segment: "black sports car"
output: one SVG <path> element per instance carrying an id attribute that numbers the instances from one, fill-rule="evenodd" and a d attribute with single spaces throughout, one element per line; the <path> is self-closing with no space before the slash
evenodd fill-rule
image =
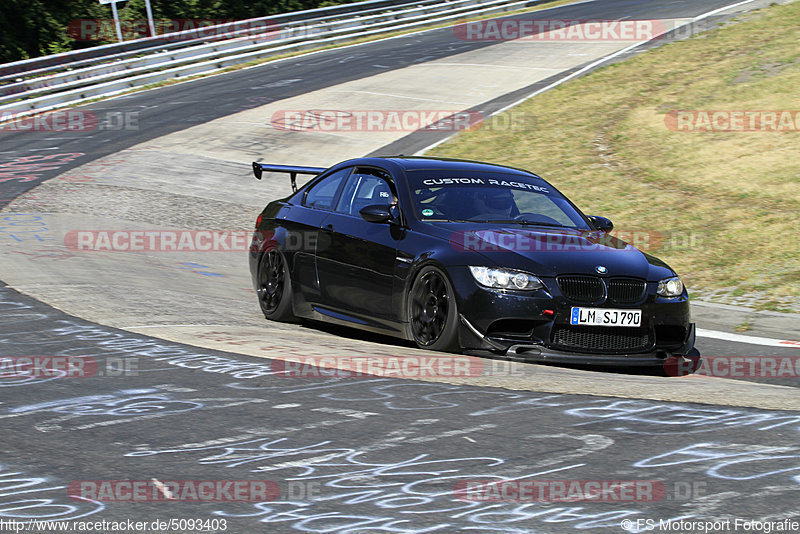
<path id="1" fill-rule="evenodd" d="M 348 160 L 327 169 L 253 163 L 254 174 L 260 179 L 263 171 L 290 173 L 294 193 L 268 204 L 258 217 L 249 256 L 251 274 L 262 311 L 269 320 L 286 321 L 304 318 L 342 324 L 411 340 L 422 348 L 446 351 L 489 351 L 509 357 L 559 362 L 637 365 L 660 365 L 671 356 L 696 357 L 694 324 L 690 322 L 688 295 L 678 275 L 663 262 L 608 234 L 614 227 L 607 218 L 585 215 L 549 182 L 526 170 L 462 160 L 399 156 Z M 296 174 L 318 175 L 297 190 Z"/>

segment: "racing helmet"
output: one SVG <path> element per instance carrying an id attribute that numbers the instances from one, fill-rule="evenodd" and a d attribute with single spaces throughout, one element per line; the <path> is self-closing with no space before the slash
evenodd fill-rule
<path id="1" fill-rule="evenodd" d="M 494 210 L 502 211 L 511 210 L 515 204 L 513 195 L 510 190 L 506 189 L 491 187 L 493 188 L 484 188 L 479 192 L 478 197 L 486 206 Z"/>

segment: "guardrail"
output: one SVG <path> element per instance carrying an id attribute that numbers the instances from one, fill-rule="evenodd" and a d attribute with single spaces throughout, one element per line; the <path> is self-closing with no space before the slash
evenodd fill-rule
<path id="1" fill-rule="evenodd" d="M 83 50 L 58 55 L 62 57 L 62 63 L 40 67 L 40 60 L 48 61 L 52 56 L 8 64 L 10 70 L 25 67 L 25 72 L 0 76 L 0 83 L 6 83 L 0 90 L 0 102 L 6 101 L 8 96 L 44 87 L 127 69 L 137 60 L 143 67 L 148 58 L 142 58 L 143 54 L 164 56 L 163 52 L 174 51 L 177 57 L 187 57 L 193 48 L 199 45 L 224 41 L 228 42 L 218 43 L 219 49 L 234 48 L 240 44 L 242 38 L 255 38 L 262 42 L 291 37 L 300 29 L 335 23 L 347 25 L 338 18 L 309 18 L 301 15 L 296 19 L 279 23 L 280 16 L 274 19 L 258 18 L 161 35 L 156 38 L 149 38 L 92 48 L 86 52 L 97 54 L 102 48 L 104 55 L 83 59 Z M 358 18 L 375 13 L 385 13 L 386 7 L 347 12 L 354 26 L 358 24 Z M 441 4 L 441 0 L 425 0 L 414 5 Z M 387 4 L 388 0 L 379 0 L 379 4 Z M 393 0 L 395 7 L 398 0 Z"/>
<path id="2" fill-rule="evenodd" d="M 110 96 L 138 87 L 166 80 L 214 72 L 227 67 L 278 55 L 338 44 L 359 38 L 374 36 L 400 30 L 410 30 L 439 23 L 453 22 L 459 19 L 519 9 L 542 3 L 548 0 L 423 0 L 411 3 L 394 0 L 372 0 L 365 2 L 247 20 L 202 28 L 203 35 L 198 35 L 198 30 L 190 30 L 12 63 L 0 65 L 0 83 L 7 81 L 0 89 L 0 118 L 18 117 L 78 103 L 89 99 Z"/>
<path id="3" fill-rule="evenodd" d="M 81 60 L 89 60 L 127 52 L 138 52 L 167 44 L 171 39 L 181 36 L 191 36 L 192 30 L 188 30 L 116 43 L 103 45 L 86 49 L 44 56 L 0 65 L 0 83 L 8 76 L 59 66 Z M 273 23 L 278 24 L 317 18 L 327 18 L 331 20 L 364 11 L 388 9 L 399 4 L 407 3 L 407 0 L 370 0 L 354 3 L 274 15 L 242 20 L 234 23 L 236 29 L 242 29 L 247 25 L 268 24 Z M 417 4 L 432 3 L 442 0 L 423 0 Z M 207 27 L 211 29 L 216 29 L 227 24 Z"/>

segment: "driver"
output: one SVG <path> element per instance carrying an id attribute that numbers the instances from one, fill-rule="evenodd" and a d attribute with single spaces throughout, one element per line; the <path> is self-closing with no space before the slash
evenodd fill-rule
<path id="1" fill-rule="evenodd" d="M 396 219 L 399 215 L 398 204 L 398 198 L 396 194 L 385 181 L 380 181 L 373 191 L 373 203 L 380 205 L 389 205 L 389 211 Z"/>
<path id="2" fill-rule="evenodd" d="M 476 213 L 494 218 L 500 218 L 504 219 L 513 218 L 516 213 L 516 206 L 512 192 L 510 190 L 497 188 L 483 188 L 475 195 Z"/>

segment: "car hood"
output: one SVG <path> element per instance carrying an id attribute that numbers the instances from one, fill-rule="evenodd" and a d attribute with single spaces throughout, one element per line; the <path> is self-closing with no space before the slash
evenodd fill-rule
<path id="1" fill-rule="evenodd" d="M 434 233 L 449 241 L 455 249 L 463 252 L 465 256 L 464 264 L 475 264 L 477 260 L 470 259 L 469 255 L 479 255 L 495 266 L 523 270 L 542 276 L 553 276 L 561 274 L 602 274 L 608 276 L 631 276 L 655 281 L 674 275 L 673 271 L 662 261 L 642 251 L 613 235 L 600 231 L 508 225 L 481 225 L 468 226 L 463 223 L 433 223 Z"/>

